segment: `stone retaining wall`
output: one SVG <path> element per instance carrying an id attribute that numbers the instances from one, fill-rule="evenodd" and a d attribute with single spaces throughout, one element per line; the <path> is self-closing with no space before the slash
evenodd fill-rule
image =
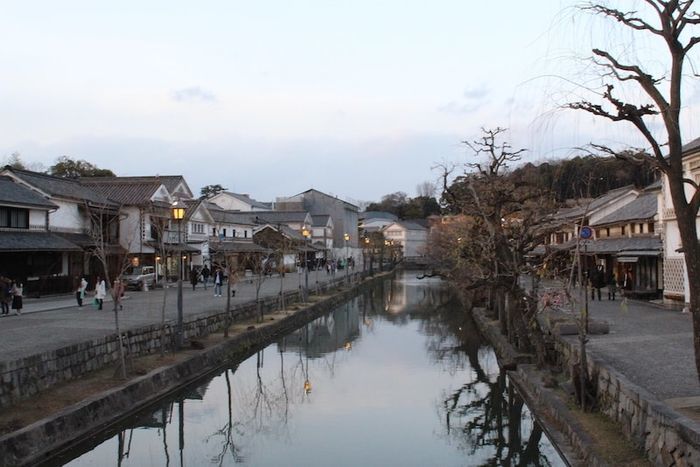
<path id="1" fill-rule="evenodd" d="M 281 320 L 261 325 L 234 336 L 178 364 L 155 370 L 146 375 L 136 378 L 121 386 L 83 401 L 58 413 L 15 432 L 0 437 L 0 466 L 4 467 L 36 464 L 56 455 L 58 450 L 66 449 L 95 434 L 95 430 L 112 424 L 155 402 L 180 388 L 238 360 L 244 359 L 259 349 L 329 311 L 373 284 L 374 281 L 365 281 L 358 287 L 348 289 L 310 306 Z M 386 275 L 380 275 L 375 279 L 382 280 Z"/>
<path id="2" fill-rule="evenodd" d="M 104 337 L 79 343 L 12 361 L 0 362 L 0 408 L 8 407 L 17 402 L 26 399 L 59 383 L 72 380 L 119 361 L 118 337 L 115 333 Z M 158 352 L 161 346 L 160 334 L 161 330 L 159 325 L 151 325 L 146 327 L 132 328 L 122 332 L 122 341 L 127 355 L 140 356 Z M 192 339 L 207 335 L 223 328 L 226 316 L 224 312 L 205 313 L 186 317 L 183 326 L 184 339 Z M 232 322 L 244 320 L 257 316 L 257 305 L 253 302 L 232 306 L 231 311 Z M 261 306 L 265 315 L 277 308 L 280 299 L 276 296 L 261 299 Z M 169 348 L 174 341 L 175 325 L 172 321 L 166 324 L 166 344 Z M 299 301 L 299 291 L 285 292 L 286 305 Z M 345 278 L 339 278 L 322 286 L 323 291 L 336 287 L 343 282 Z"/>
<path id="3" fill-rule="evenodd" d="M 630 381 L 606 363 L 603 357 L 588 350 L 588 365 L 589 375 L 594 379 L 597 389 L 597 400 L 600 411 L 605 414 L 620 425 L 625 436 L 646 453 L 647 457 L 657 466 L 681 466 L 700 465 L 700 424 L 679 413 L 660 401 L 653 395 Z M 557 339 L 555 347 L 565 365 L 571 366 L 578 361 L 578 350 L 564 339 Z"/>

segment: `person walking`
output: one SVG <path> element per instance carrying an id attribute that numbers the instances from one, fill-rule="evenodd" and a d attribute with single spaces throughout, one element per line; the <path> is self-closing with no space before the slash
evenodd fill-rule
<path id="1" fill-rule="evenodd" d="M 106 285 L 104 280 L 99 276 L 97 276 L 96 284 L 95 289 L 95 298 L 97 302 L 98 306 L 98 310 L 103 310 L 103 301 L 106 296 Z"/>
<path id="2" fill-rule="evenodd" d="M 5 315 L 9 314 L 11 296 L 10 292 L 11 288 L 11 281 L 3 276 L 0 276 L 0 300 L 1 314 Z"/>
<path id="3" fill-rule="evenodd" d="M 195 292 L 197 283 L 198 283 L 199 275 L 196 269 L 192 268 L 190 272 L 190 281 L 192 286 L 193 292 L 194 290 Z"/>
<path id="4" fill-rule="evenodd" d="M 114 301 L 114 306 L 120 310 L 123 310 L 122 300 L 124 293 L 125 288 L 123 282 L 118 277 L 114 282 L 111 293 L 112 297 Z"/>
<path id="5" fill-rule="evenodd" d="M 599 302 L 601 299 L 601 290 L 605 285 L 605 272 L 602 264 L 600 264 L 592 271 L 590 279 L 592 287 L 591 294 L 591 299 L 594 300 L 596 295 Z"/>
<path id="6" fill-rule="evenodd" d="M 21 311 L 23 307 L 23 285 L 18 282 L 13 282 L 11 290 L 12 302 L 12 308 L 15 312 L 16 315 L 22 315 Z"/>
<path id="7" fill-rule="evenodd" d="M 217 267 L 214 274 L 214 296 L 217 297 L 221 297 L 222 295 L 222 289 L 223 275 L 221 269 Z"/>
<path id="8" fill-rule="evenodd" d="M 202 270 L 201 273 L 202 281 L 204 286 L 204 290 L 207 290 L 207 287 L 208 279 L 211 273 L 208 267 L 205 265 Z"/>
<path id="9" fill-rule="evenodd" d="M 608 300 L 616 300 L 617 286 L 618 281 L 616 272 L 611 268 L 608 272 L 606 280 L 607 285 L 608 289 Z"/>
<path id="10" fill-rule="evenodd" d="M 85 277 L 78 277 L 76 283 L 77 281 L 76 288 L 76 300 L 79 307 L 83 307 L 83 301 L 85 297 L 85 294 L 88 284 Z"/>

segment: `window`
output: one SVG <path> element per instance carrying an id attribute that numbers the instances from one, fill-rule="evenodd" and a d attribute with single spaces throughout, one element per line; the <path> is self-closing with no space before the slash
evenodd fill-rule
<path id="1" fill-rule="evenodd" d="M 244 238 L 248 238 L 248 231 L 246 230 L 244 230 Z"/>
<path id="2" fill-rule="evenodd" d="M 227 230 L 228 229 L 224 228 L 222 234 L 223 232 L 223 237 L 226 237 L 227 235 Z"/>
<path id="3" fill-rule="evenodd" d="M 236 229 L 232 229 L 232 237 L 236 237 Z"/>
<path id="4" fill-rule="evenodd" d="M 621 226 L 621 235 L 623 235 L 623 237 L 626 233 L 626 226 L 622 225 L 624 226 Z"/>
<path id="5" fill-rule="evenodd" d="M 606 228 L 606 237 L 610 237 L 610 228 L 608 228 L 610 227 Z"/>
<path id="6" fill-rule="evenodd" d="M 204 227 L 204 225 L 200 223 L 193 223 L 192 226 L 192 232 L 198 234 L 203 234 L 205 230 Z"/>
<path id="7" fill-rule="evenodd" d="M 634 234 L 635 232 L 635 224 L 631 224 L 631 233 Z"/>
<path id="8" fill-rule="evenodd" d="M 28 209 L 13 208 L 5 207 L 0 207 L 0 228 L 6 228 L 29 229 L 29 213 Z"/>
<path id="9" fill-rule="evenodd" d="M 641 222 L 639 225 L 639 233 L 643 233 L 643 225 Z"/>
<path id="10" fill-rule="evenodd" d="M 648 233 L 654 233 L 655 231 L 655 227 L 654 222 L 650 222 L 646 225 L 648 226 Z"/>

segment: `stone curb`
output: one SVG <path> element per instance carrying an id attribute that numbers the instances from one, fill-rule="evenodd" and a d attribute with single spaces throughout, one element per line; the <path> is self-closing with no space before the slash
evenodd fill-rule
<path id="1" fill-rule="evenodd" d="M 243 358 L 254 353 L 257 349 L 272 342 L 277 338 L 324 314 L 334 307 L 356 295 L 369 286 L 394 273 L 390 272 L 377 275 L 348 290 L 344 290 L 322 301 L 314 304 L 281 320 L 246 331 L 214 346 L 206 349 L 178 364 L 154 370 L 146 375 L 138 377 L 121 386 L 104 392 L 66 408 L 56 414 L 36 422 L 15 432 L 0 437 L 0 467 L 12 467 L 26 465 L 35 465 L 79 443 L 91 435 L 148 406 L 185 385 L 204 377 L 232 363 L 232 358 Z"/>

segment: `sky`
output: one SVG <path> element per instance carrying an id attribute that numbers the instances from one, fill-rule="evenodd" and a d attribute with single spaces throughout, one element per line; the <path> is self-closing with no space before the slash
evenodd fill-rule
<path id="1" fill-rule="evenodd" d="M 313 188 L 353 201 L 379 201 L 383 195 L 399 191 L 415 197 L 418 184 L 439 181 L 439 165 L 462 164 L 470 155 L 462 141 L 478 138 L 481 128 L 507 127 L 506 140 L 516 148 L 528 148 L 524 161 L 538 162 L 576 155 L 576 148 L 595 140 L 613 144 L 641 144 L 633 132 L 560 107 L 599 84 L 585 61 L 592 42 L 628 51 L 629 37 L 613 33 L 563 0 L 485 2 L 473 0 L 386 0 L 134 1 L 104 2 L 67 0 L 22 2 L 1 0 L 0 31 L 0 158 L 18 152 L 24 162 L 51 166 L 59 156 L 83 159 L 121 175 L 183 174 L 196 195 L 203 185 L 216 184 L 265 202 Z M 654 58 L 648 63 L 662 65 L 649 44 L 636 40 L 640 56 Z M 691 117 L 687 134 L 700 135 L 700 130 Z M 699 101 L 692 86 L 689 102 Z"/>

